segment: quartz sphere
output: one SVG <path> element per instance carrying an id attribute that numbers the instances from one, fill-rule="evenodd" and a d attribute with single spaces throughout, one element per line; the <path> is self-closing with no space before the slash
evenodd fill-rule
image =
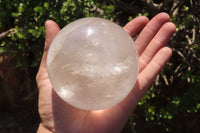
<path id="1" fill-rule="evenodd" d="M 124 29 L 115 23 L 105 19 L 93 17 L 79 19 L 73 22 L 64 27 L 57 35 L 54 39 L 49 49 L 47 57 L 47 66 L 49 77 L 55 91 L 64 101 L 73 106 L 81 109 L 90 110 L 100 110 L 114 106 L 123 100 L 131 91 L 136 81 L 138 72 L 138 55 L 132 38 L 126 33 Z"/>

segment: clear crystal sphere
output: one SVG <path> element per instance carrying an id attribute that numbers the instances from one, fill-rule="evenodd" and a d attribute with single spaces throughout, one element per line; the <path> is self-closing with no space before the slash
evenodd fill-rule
<path id="1" fill-rule="evenodd" d="M 108 20 L 100 18 L 90 17 L 92 18 L 84 18 L 73 22 L 64 27 L 57 35 L 53 41 L 50 47 L 47 58 L 47 67 L 50 80 L 57 94 L 65 101 L 69 104 L 80 109 L 91 110 L 98 110 L 111 107 L 122 101 L 131 91 L 135 84 L 138 72 L 138 55 L 131 37 L 126 33 L 122 27 Z"/>

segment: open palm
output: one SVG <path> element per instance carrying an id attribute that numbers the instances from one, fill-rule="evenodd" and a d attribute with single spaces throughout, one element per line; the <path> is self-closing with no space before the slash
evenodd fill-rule
<path id="1" fill-rule="evenodd" d="M 46 62 L 48 50 L 51 43 L 54 38 L 60 29 L 56 23 L 50 20 L 46 22 L 45 26 L 46 28 L 46 38 L 44 51 L 43 56 L 39 70 L 36 78 L 39 91 L 39 110 L 41 121 L 38 131 L 38 133 L 46 133 L 50 132 L 65 133 L 115 133 L 120 132 L 123 128 L 130 115 L 135 108 L 145 92 L 156 76 L 167 62 L 171 56 L 171 50 L 165 46 L 175 31 L 175 27 L 173 23 L 169 22 L 169 16 L 165 13 L 161 13 L 157 15 L 150 21 L 144 16 L 138 17 L 125 25 L 124 30 L 132 37 L 138 35 L 135 41 L 135 45 L 139 54 L 139 74 L 135 85 L 131 92 L 122 102 L 115 106 L 108 109 L 96 111 L 89 111 L 77 109 L 66 103 L 61 99 L 58 96 L 54 91 L 49 79 L 46 66 Z"/>

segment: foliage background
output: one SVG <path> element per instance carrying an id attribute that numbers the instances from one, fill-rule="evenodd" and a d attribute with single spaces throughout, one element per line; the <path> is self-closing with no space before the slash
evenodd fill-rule
<path id="1" fill-rule="evenodd" d="M 125 133 L 161 132 L 197 133 L 200 129 L 199 125 L 200 121 L 200 42 L 199 38 L 200 10 L 200 0 L 110 0 L 43 0 L 39 1 L 27 0 L 0 0 L 0 114 L 1 118 L 0 123 L 0 131 L 5 133 L 10 132 L 35 132 L 40 121 L 37 110 L 37 97 L 38 93 L 35 81 L 35 77 L 41 59 L 45 36 L 45 31 L 44 24 L 46 20 L 51 19 L 57 22 L 61 28 L 67 24 L 79 18 L 95 16 L 109 19 L 123 26 L 125 24 L 132 19 L 138 16 L 145 15 L 150 19 L 160 12 L 167 12 L 171 17 L 171 21 L 175 23 L 177 27 L 177 31 L 168 45 L 173 51 L 173 56 L 169 62 L 158 76 L 143 98 L 139 103 L 137 108 L 133 113 L 122 132 Z"/>

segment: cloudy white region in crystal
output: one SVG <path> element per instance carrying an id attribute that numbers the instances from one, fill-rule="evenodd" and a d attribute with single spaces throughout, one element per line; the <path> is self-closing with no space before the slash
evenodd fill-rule
<path id="1" fill-rule="evenodd" d="M 65 101 L 69 104 L 75 107 L 88 110 L 98 110 L 108 108 L 113 106 L 117 104 L 123 100 L 130 92 L 135 84 L 138 72 L 138 56 L 132 38 L 118 25 L 108 20 L 99 18 L 91 17 L 93 18 L 84 18 L 71 23 L 62 29 L 55 38 L 51 45 L 48 53 L 47 62 L 47 67 L 50 80 L 57 94 Z"/>

